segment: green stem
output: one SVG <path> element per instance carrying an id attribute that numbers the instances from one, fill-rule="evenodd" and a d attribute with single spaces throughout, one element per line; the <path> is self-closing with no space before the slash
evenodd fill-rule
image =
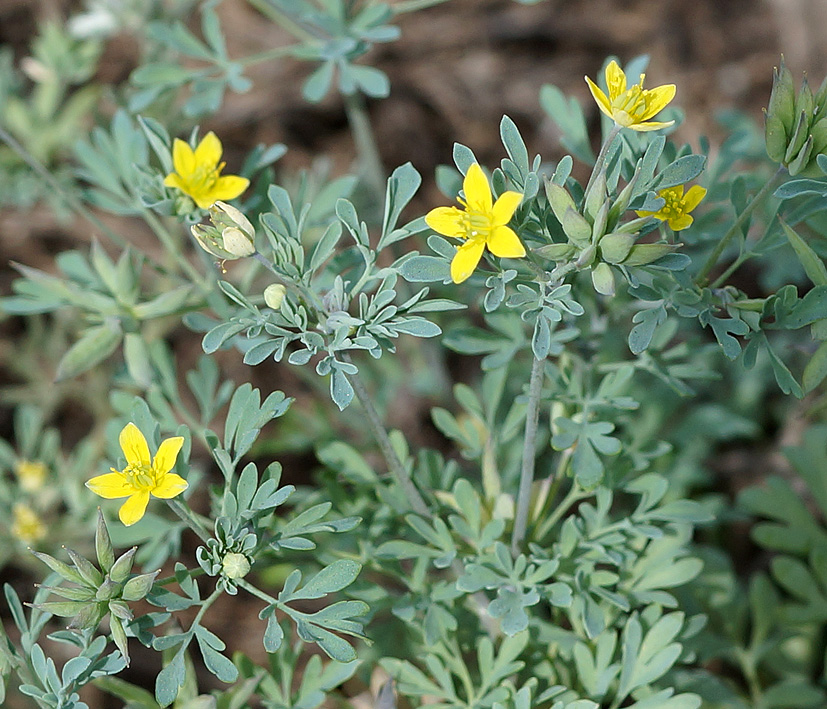
<path id="1" fill-rule="evenodd" d="M 286 14 L 270 4 L 265 0 L 248 0 L 249 3 L 265 16 L 291 34 L 295 37 L 305 42 L 316 42 L 318 38 L 311 33 Z"/>
<path id="2" fill-rule="evenodd" d="M 28 165 L 64 202 L 74 212 L 104 233 L 113 243 L 125 249 L 128 245 L 126 240 L 101 221 L 92 211 L 88 209 L 78 197 L 70 192 L 53 177 L 45 167 L 33 156 L 10 134 L 0 126 L 0 139 Z"/>
<path id="3" fill-rule="evenodd" d="M 279 47 L 253 54 L 238 60 L 237 63 L 245 67 L 266 62 L 288 56 L 294 55 L 298 49 L 307 45 L 305 44 L 295 44 L 287 46 Z"/>
<path id="4" fill-rule="evenodd" d="M 184 521 L 201 540 L 206 543 L 211 537 L 203 523 L 199 520 L 191 510 L 176 499 L 168 499 L 167 503 L 170 507 L 179 517 L 183 521 Z"/>
<path id="5" fill-rule="evenodd" d="M 344 95 L 344 102 L 348 120 L 360 160 L 363 179 L 379 199 L 383 196 L 386 176 L 363 96 L 359 93 Z"/>
<path id="6" fill-rule="evenodd" d="M 777 177 L 783 173 L 785 169 L 782 164 L 752 199 L 733 223 L 712 252 L 696 277 L 696 283 L 703 288 L 708 282 L 708 275 L 716 265 L 720 257 L 729 244 L 739 231 L 744 222 L 769 193 L 773 186 Z"/>
<path id="7" fill-rule="evenodd" d="M 393 13 L 397 15 L 416 11 L 440 5 L 449 1 L 447 0 L 404 0 L 393 5 L 392 8 Z"/>
<path id="8" fill-rule="evenodd" d="M 577 487 L 577 483 L 573 483 L 569 491 L 556 507 L 552 513 L 546 518 L 538 529 L 535 537 L 540 540 L 555 526 L 574 503 L 590 494 Z"/>
<path id="9" fill-rule="evenodd" d="M 201 620 L 209 608 L 219 596 L 223 594 L 223 590 L 219 584 L 213 591 L 208 598 L 204 600 L 190 627 L 192 629 L 193 629 L 200 625 Z"/>
<path id="10" fill-rule="evenodd" d="M 281 605 L 277 599 L 262 591 L 252 584 L 243 579 L 239 579 L 234 582 L 238 587 L 242 588 L 258 598 L 271 605 Z"/>
<path id="11" fill-rule="evenodd" d="M 601 147 L 585 190 L 583 195 L 588 195 L 591 187 L 594 181 L 600 173 L 604 171 L 606 166 L 605 164 L 609 149 L 620 132 L 622 128 L 619 124 L 615 123 L 610 131 Z"/>
<path id="12" fill-rule="evenodd" d="M 518 554 L 526 533 L 534 473 L 536 453 L 536 443 L 539 415 L 539 406 L 544 375 L 545 360 L 534 358 L 530 376 L 528 400 L 521 471 L 514 527 L 512 535 L 511 551 L 514 556 Z"/>
<path id="13" fill-rule="evenodd" d="M 181 271 L 196 285 L 204 291 L 204 276 L 198 272 L 195 268 L 183 255 L 180 250 L 180 246 L 176 243 L 173 236 L 166 226 L 154 213 L 147 209 L 143 210 L 143 217 L 152 230 L 156 235 L 165 249 L 175 261 Z"/>
<path id="14" fill-rule="evenodd" d="M 404 492 L 414 511 L 423 516 L 430 517 L 431 513 L 408 472 L 394 450 L 389 437 L 368 393 L 357 373 L 353 375 L 347 375 L 356 395 L 366 414 L 368 422 L 376 440 L 391 471 Z M 350 356 L 345 353 L 341 358 L 346 362 L 353 364 Z"/>

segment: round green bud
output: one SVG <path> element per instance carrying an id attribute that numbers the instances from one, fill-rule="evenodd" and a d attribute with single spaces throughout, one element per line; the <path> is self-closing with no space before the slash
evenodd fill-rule
<path id="1" fill-rule="evenodd" d="M 271 284 L 265 289 L 263 294 L 266 305 L 272 309 L 277 310 L 281 307 L 286 291 L 286 287 L 281 284 Z"/>
<path id="2" fill-rule="evenodd" d="M 222 564 L 222 571 L 223 575 L 230 579 L 242 579 L 250 570 L 251 566 L 250 562 L 245 555 L 234 552 L 230 552 L 223 557 Z"/>

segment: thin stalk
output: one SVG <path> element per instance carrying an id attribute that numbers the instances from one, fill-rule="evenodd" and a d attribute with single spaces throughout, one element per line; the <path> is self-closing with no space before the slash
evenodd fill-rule
<path id="1" fill-rule="evenodd" d="M 615 123 L 609 133 L 600 150 L 585 190 L 583 194 L 588 195 L 590 189 L 594 181 L 599 174 L 605 170 L 605 163 L 608 152 L 615 139 L 623 128 L 619 124 Z"/>
<path id="2" fill-rule="evenodd" d="M 143 217 L 152 230 L 156 235 L 165 249 L 175 261 L 181 271 L 191 280 L 193 284 L 198 285 L 203 289 L 204 276 L 198 272 L 195 268 L 182 254 L 171 233 L 160 219 L 148 209 L 143 211 Z"/>
<path id="3" fill-rule="evenodd" d="M 295 37 L 305 42 L 315 42 L 318 38 L 311 33 L 286 14 L 264 0 L 248 0 L 250 4 L 270 20 L 279 25 L 286 31 Z"/>
<path id="4" fill-rule="evenodd" d="M 412 507 L 419 514 L 426 517 L 431 517 L 430 511 L 408 472 L 394 450 L 386 430 L 362 381 L 357 374 L 353 375 L 347 374 L 348 379 L 352 386 L 356 395 L 366 414 L 368 422 L 376 440 L 391 471 L 402 488 Z M 352 364 L 350 357 L 345 353 L 343 360 Z"/>
<path id="5" fill-rule="evenodd" d="M 344 103 L 348 120 L 360 160 L 362 174 L 365 181 L 378 198 L 382 198 L 386 178 L 385 173 L 363 96 L 358 92 L 344 96 Z"/>
<path id="6" fill-rule="evenodd" d="M 10 134 L 0 126 L 0 139 L 26 163 L 35 173 L 41 179 L 61 198 L 68 207 L 78 215 L 103 232 L 113 243 L 122 248 L 126 248 L 128 244 L 126 240 L 101 221 L 92 211 L 88 209 L 78 197 L 66 190 L 65 186 L 60 184 L 38 160 L 33 156 Z"/>
<path id="7" fill-rule="evenodd" d="M 450 0 L 404 0 L 393 5 L 392 8 L 393 13 L 397 15 L 434 7 L 449 1 Z"/>
<path id="8" fill-rule="evenodd" d="M 209 608 L 219 596 L 224 592 L 220 585 L 215 588 L 208 598 L 204 600 L 190 627 L 192 629 L 196 628 Z"/>
<path id="9" fill-rule="evenodd" d="M 244 589 L 261 600 L 271 605 L 279 605 L 279 601 L 275 598 L 266 593 L 244 579 L 240 579 L 233 581 L 237 586 Z"/>
<path id="10" fill-rule="evenodd" d="M 176 499 L 168 499 L 167 503 L 172 510 L 177 514 L 182 521 L 184 521 L 201 540 L 206 543 L 211 537 L 205 526 L 195 515 L 192 511 Z"/>
<path id="11" fill-rule="evenodd" d="M 716 265 L 721 255 L 738 232 L 743 224 L 750 215 L 769 193 L 778 177 L 784 172 L 785 168 L 782 164 L 747 205 L 716 246 L 701 269 L 696 278 L 696 283 L 701 286 L 705 286 L 708 281 L 708 275 Z"/>
<path id="12" fill-rule="evenodd" d="M 237 60 L 237 63 L 245 67 L 281 58 L 286 56 L 290 56 L 296 53 L 296 50 L 307 45 L 300 43 L 270 49 L 250 55 L 241 59 Z"/>
<path id="13" fill-rule="evenodd" d="M 560 520 L 573 504 L 581 499 L 591 494 L 583 490 L 573 483 L 569 491 L 556 507 L 552 513 L 546 518 L 538 529 L 536 535 L 536 539 L 542 539 Z"/>
<path id="14" fill-rule="evenodd" d="M 709 286 L 712 290 L 721 287 L 738 268 L 753 256 L 753 252 L 744 250 L 728 268 Z M 776 223 L 776 219 L 780 207 L 780 202 L 763 235 L 757 241 L 757 243 L 765 239 L 770 231 Z"/>
<path id="15" fill-rule="evenodd" d="M 534 358 L 530 376 L 528 399 L 520 481 L 519 486 L 516 513 L 511 546 L 512 555 L 516 556 L 525 537 L 526 533 L 531 494 L 534 475 L 536 452 L 536 443 L 539 415 L 539 406 L 542 388 L 545 361 Z"/>

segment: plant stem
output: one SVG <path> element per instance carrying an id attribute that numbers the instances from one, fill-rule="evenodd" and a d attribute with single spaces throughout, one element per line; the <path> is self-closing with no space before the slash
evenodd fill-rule
<path id="1" fill-rule="evenodd" d="M 605 170 L 605 164 L 608 152 L 615 139 L 619 134 L 622 128 L 619 124 L 615 123 L 609 133 L 600 150 L 583 195 L 588 195 L 590 189 L 594 181 L 600 173 Z"/>
<path id="2" fill-rule="evenodd" d="M 167 503 L 170 507 L 179 517 L 183 521 L 191 528 L 202 541 L 205 543 L 212 537 L 202 523 L 197 518 L 192 511 L 176 499 L 168 499 Z"/>
<path id="3" fill-rule="evenodd" d="M 180 269 L 192 282 L 203 290 L 204 276 L 198 272 L 192 264 L 184 257 L 170 232 L 165 225 L 154 213 L 147 209 L 143 210 L 143 217 L 152 230 L 156 235 L 164 248 L 173 258 Z"/>
<path id="4" fill-rule="evenodd" d="M 237 63 L 245 67 L 281 58 L 281 57 L 293 55 L 300 48 L 307 45 L 306 44 L 295 44 L 274 48 L 250 55 L 237 61 Z"/>
<path id="5" fill-rule="evenodd" d="M 271 605 L 280 605 L 277 599 L 262 591 L 252 584 L 242 579 L 237 579 L 234 583 L 239 587 L 244 589 L 261 600 Z"/>
<path id="6" fill-rule="evenodd" d="M 369 425 L 388 465 L 405 494 L 415 512 L 426 517 L 431 517 L 429 509 L 406 469 L 394 450 L 386 430 L 362 381 L 357 374 L 352 375 L 348 374 L 348 378 L 360 403 L 365 411 Z M 352 364 L 352 359 L 345 353 L 342 360 Z"/>
<path id="7" fill-rule="evenodd" d="M 223 589 L 219 586 L 215 588 L 208 598 L 204 600 L 190 627 L 191 631 L 197 627 L 208 609 L 214 602 L 223 593 Z"/>
<path id="8" fill-rule="evenodd" d="M 748 217 L 769 193 L 777 177 L 783 173 L 785 169 L 782 164 L 752 199 L 733 223 L 712 252 L 696 277 L 696 283 L 703 288 L 708 282 L 708 274 L 716 265 L 721 255 L 738 232 Z"/>
<path id="9" fill-rule="evenodd" d="M 559 521 L 572 504 L 589 495 L 588 493 L 578 487 L 574 482 L 566 495 L 556 507 L 552 513 L 543 521 L 542 525 L 537 531 L 536 538 L 540 539 L 553 528 L 555 524 Z"/>
<path id="10" fill-rule="evenodd" d="M 349 123 L 360 160 L 362 176 L 366 183 L 380 200 L 383 195 L 386 176 L 362 93 L 356 93 L 344 95 L 344 103 Z"/>
<path id="11" fill-rule="evenodd" d="M 440 5 L 448 1 L 449 0 L 403 0 L 391 6 L 393 13 L 397 15 L 416 11 Z"/>
<path id="12" fill-rule="evenodd" d="M 127 248 L 127 241 L 101 221 L 92 211 L 88 209 L 78 197 L 70 192 L 53 177 L 45 167 L 33 156 L 10 134 L 4 128 L 0 127 L 0 139 L 30 167 L 65 203 L 71 210 L 100 230 L 114 243 L 122 248 Z"/>
<path id="13" fill-rule="evenodd" d="M 305 42 L 316 42 L 317 38 L 311 33 L 290 17 L 269 3 L 265 0 L 248 0 L 250 4 L 265 16 L 291 34 L 295 37 Z"/>
<path id="14" fill-rule="evenodd" d="M 530 379 L 521 471 L 515 519 L 511 547 L 512 555 L 517 555 L 526 533 L 534 473 L 536 453 L 536 442 L 539 414 L 539 406 L 543 383 L 545 359 L 541 360 L 533 359 Z"/>

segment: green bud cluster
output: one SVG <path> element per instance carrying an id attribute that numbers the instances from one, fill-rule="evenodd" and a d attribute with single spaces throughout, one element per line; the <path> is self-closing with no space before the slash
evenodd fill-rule
<path id="1" fill-rule="evenodd" d="M 593 182 L 583 200 L 582 211 L 578 209 L 573 198 L 565 188 L 551 181 L 545 182 L 546 194 L 552 210 L 567 237 L 568 242 L 547 245 L 534 250 L 537 255 L 556 261 L 568 261 L 573 263 L 577 269 L 590 269 L 594 290 L 604 295 L 615 295 L 614 265 L 639 266 L 650 263 L 675 250 L 677 246 L 666 244 L 635 244 L 640 227 L 646 222 L 647 218 L 638 218 L 620 225 L 620 219 L 630 205 L 638 175 L 637 171 L 632 179 L 613 202 L 608 197 L 605 173 L 601 173 Z"/>
<path id="2" fill-rule="evenodd" d="M 106 615 L 110 614 L 110 628 L 113 640 L 128 664 L 130 660 L 124 624 L 132 620 L 133 615 L 127 603 L 144 599 L 150 591 L 159 571 L 137 575 L 131 574 L 136 547 L 132 548 L 116 559 L 106 524 L 99 509 L 95 541 L 96 554 L 100 569 L 73 550 L 66 549 L 72 562 L 70 566 L 45 553 L 33 552 L 36 557 L 73 586 L 47 587 L 51 593 L 67 600 L 33 604 L 39 609 L 57 616 L 72 618 L 67 628 L 81 630 L 95 629 Z"/>
<path id="3" fill-rule="evenodd" d="M 214 256 L 224 260 L 232 260 L 251 256 L 255 251 L 255 230 L 252 224 L 240 210 L 224 202 L 218 201 L 209 208 L 210 219 L 211 225 L 196 224 L 191 227 L 192 234 L 203 249 Z"/>
<path id="4" fill-rule="evenodd" d="M 216 520 L 215 529 L 215 537 L 208 540 L 206 546 L 200 546 L 196 551 L 196 559 L 203 570 L 210 576 L 221 576 L 220 582 L 228 593 L 233 595 L 237 592 L 236 581 L 244 577 L 250 570 L 252 563 L 252 553 L 256 546 L 258 540 L 254 533 L 243 530 L 235 533 L 228 517 L 220 517 Z"/>
<path id="5" fill-rule="evenodd" d="M 770 159 L 786 167 L 790 175 L 799 175 L 814 166 L 818 155 L 827 153 L 827 79 L 824 80 L 815 94 L 811 91 L 805 74 L 800 90 L 796 96 L 792 72 L 785 66 L 782 55 L 780 66 L 774 70 L 772 89 L 768 107 L 764 110 L 766 147 Z"/>

